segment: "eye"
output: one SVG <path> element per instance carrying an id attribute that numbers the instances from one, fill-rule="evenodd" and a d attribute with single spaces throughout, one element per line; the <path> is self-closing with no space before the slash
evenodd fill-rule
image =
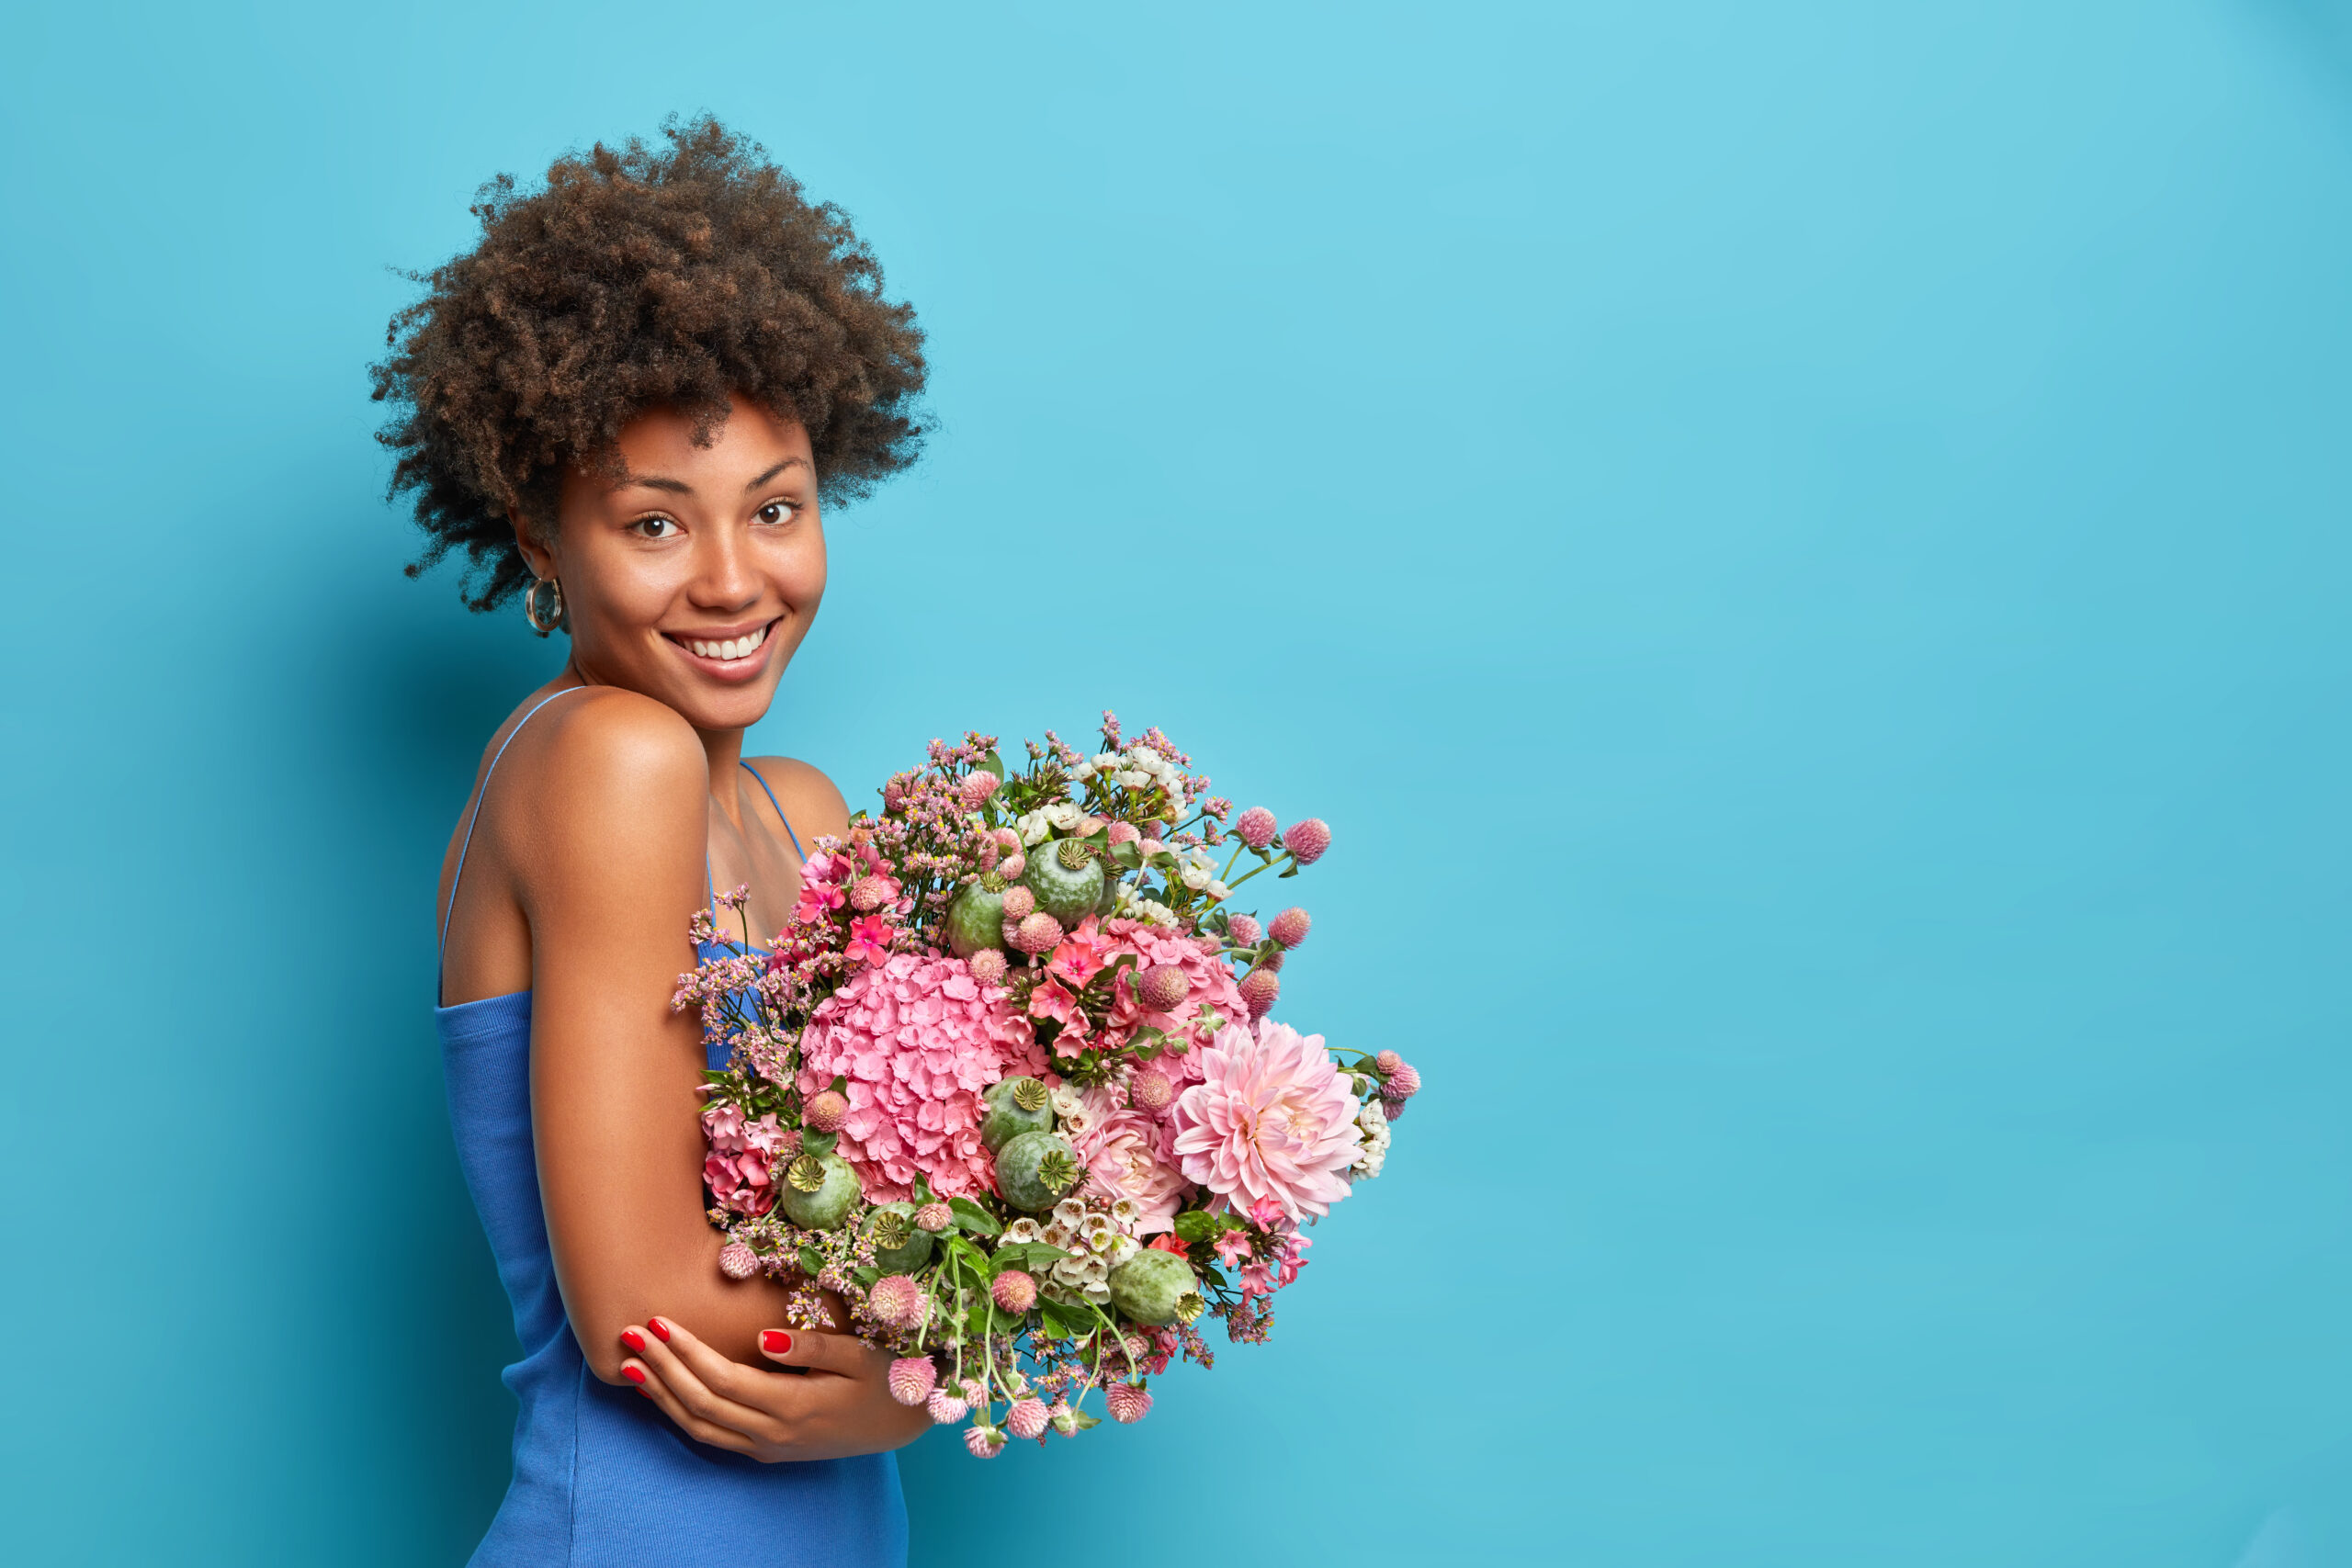
<path id="1" fill-rule="evenodd" d="M 798 510 L 797 503 L 785 500 L 775 500 L 763 504 L 754 514 L 758 523 L 768 525 L 780 525 L 792 520 Z"/>
<path id="2" fill-rule="evenodd" d="M 673 520 L 658 514 L 639 518 L 628 525 L 629 529 L 649 539 L 663 539 L 673 536 L 680 530 Z"/>

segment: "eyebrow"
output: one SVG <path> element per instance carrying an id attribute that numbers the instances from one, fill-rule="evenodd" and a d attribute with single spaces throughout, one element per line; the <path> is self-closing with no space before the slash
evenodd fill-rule
<path id="1" fill-rule="evenodd" d="M 679 494 L 694 494 L 692 487 L 682 480 L 657 475 L 630 475 L 613 487 L 616 491 L 634 487 L 649 488 Z M 748 482 L 744 488 L 747 493 L 766 484 L 786 469 L 795 466 L 808 467 L 806 460 L 794 456 L 786 457 Z"/>

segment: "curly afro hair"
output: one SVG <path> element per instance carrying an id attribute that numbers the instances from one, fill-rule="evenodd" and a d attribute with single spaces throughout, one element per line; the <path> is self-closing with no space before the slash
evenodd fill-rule
<path id="1" fill-rule="evenodd" d="M 483 226 L 479 244 L 429 274 L 410 275 L 429 292 L 390 321 L 388 358 L 371 367 L 375 399 L 397 410 L 377 438 L 398 455 L 390 496 L 411 493 L 428 542 L 413 577 L 460 547 L 469 556 L 468 604 L 486 611 L 512 598 L 529 578 L 508 520 L 519 516 L 539 539 L 550 536 L 564 474 L 578 465 L 620 472 L 616 440 L 626 424 L 650 407 L 672 407 L 695 418 L 697 440 L 709 440 L 737 394 L 807 428 L 825 500 L 851 501 L 914 461 L 927 427 L 918 403 L 927 370 L 911 306 L 883 298 L 881 267 L 838 207 L 808 202 L 801 186 L 758 146 L 707 117 L 682 125 L 673 116 L 657 147 L 638 139 L 557 160 L 537 190 L 502 175 L 482 187 L 472 209 Z"/>

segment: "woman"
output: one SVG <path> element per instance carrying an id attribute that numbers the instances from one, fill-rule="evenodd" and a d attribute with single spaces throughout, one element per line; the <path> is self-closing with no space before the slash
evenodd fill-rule
<path id="1" fill-rule="evenodd" d="M 570 660 L 493 736 L 443 864 L 440 1034 L 459 1156 L 511 1298 L 524 1357 L 503 1374 L 520 1399 L 513 1481 L 475 1564 L 895 1563 L 904 1561 L 906 1523 L 893 1458 L 925 1425 L 886 1392 L 887 1358 L 845 1335 L 788 1331 L 780 1286 L 724 1279 L 704 1209 L 696 1090 L 707 1059 L 696 1019 L 669 1007 L 676 977 L 694 959 L 687 926 L 716 888 L 749 885 L 749 931 L 780 931 L 797 899 L 800 844 L 847 827 L 842 796 L 807 763 L 740 752 L 819 608 L 827 571 L 819 503 L 857 494 L 913 460 L 924 366 L 910 309 L 882 298 L 879 268 L 837 209 L 814 205 L 752 145 L 708 120 L 665 128 L 666 141 L 560 160 L 536 192 L 503 177 L 483 191 L 480 244 L 424 278 L 428 297 L 395 319 L 375 394 L 400 411 L 382 434 L 430 540 L 422 566 L 461 546 L 486 579 L 469 602 L 481 610 L 519 600 L 534 628 L 569 632 Z"/>

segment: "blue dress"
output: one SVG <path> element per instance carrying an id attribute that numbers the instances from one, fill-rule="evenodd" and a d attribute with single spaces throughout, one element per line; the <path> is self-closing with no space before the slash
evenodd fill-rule
<path id="1" fill-rule="evenodd" d="M 502 1373 L 520 1405 L 513 1443 L 514 1477 L 494 1521 L 470 1560 L 471 1568 L 756 1568 L 824 1564 L 824 1568 L 901 1568 L 907 1557 L 907 1521 L 894 1455 L 766 1464 L 687 1438 L 649 1399 L 599 1381 L 588 1368 L 560 1297 L 537 1178 L 529 1093 L 530 991 L 435 1009 L 452 1126 L 463 1170 L 511 1303 L 523 1357 Z"/>

